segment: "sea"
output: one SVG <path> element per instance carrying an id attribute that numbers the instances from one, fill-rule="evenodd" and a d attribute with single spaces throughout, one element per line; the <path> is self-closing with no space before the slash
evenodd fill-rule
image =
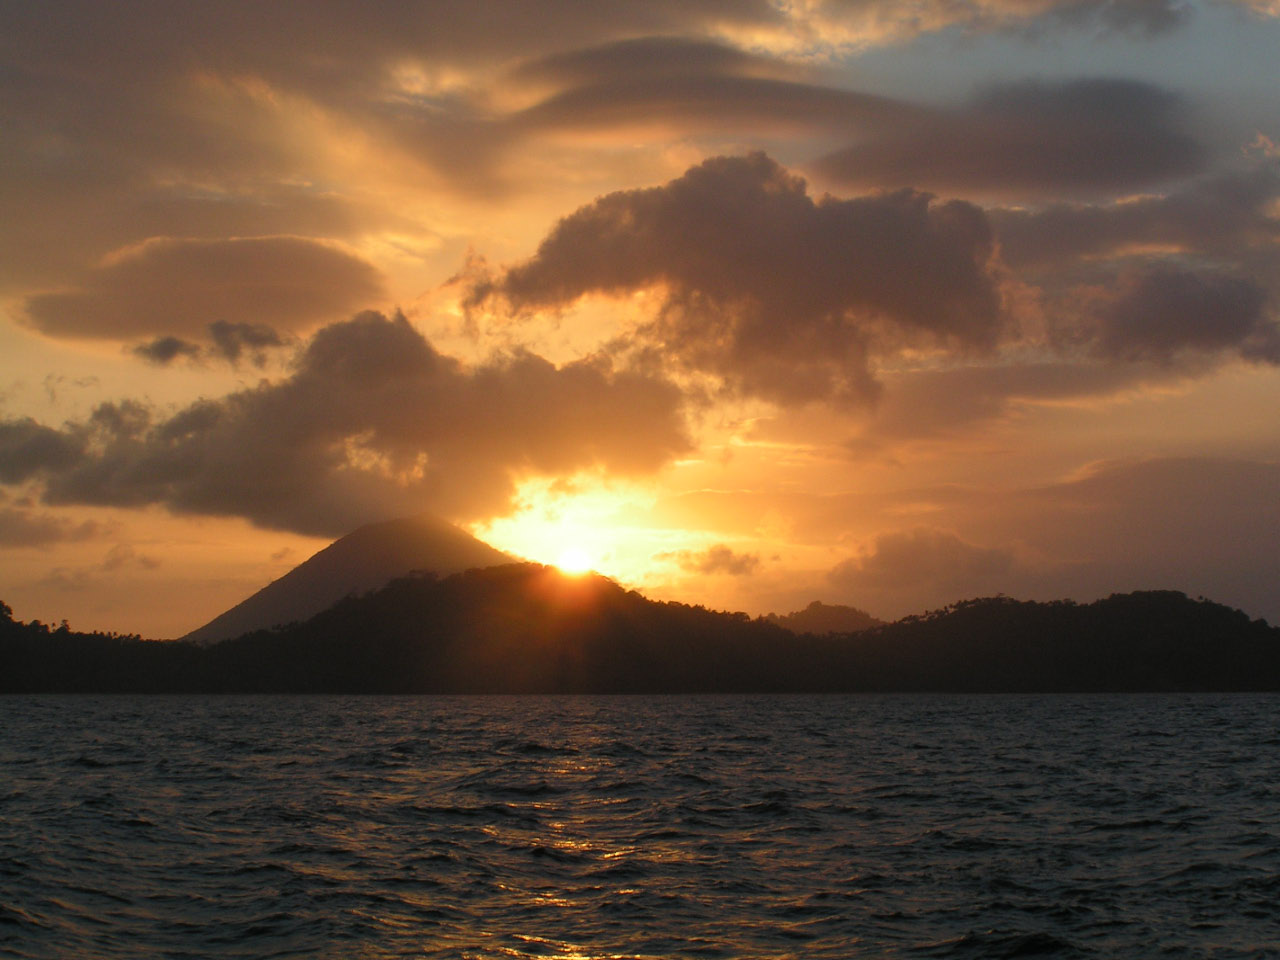
<path id="1" fill-rule="evenodd" d="M 616 697 L 0 696 L 0 958 L 747 958 L 1280 957 L 1280 695 L 636 696 Z"/>

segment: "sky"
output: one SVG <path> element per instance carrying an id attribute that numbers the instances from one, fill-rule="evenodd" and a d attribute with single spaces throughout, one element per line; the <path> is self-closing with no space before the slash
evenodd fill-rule
<path id="1" fill-rule="evenodd" d="M 430 511 L 528 560 L 585 564 L 651 596 L 758 614 L 840 602 L 889 620 L 974 596 L 1086 600 L 1134 589 L 1181 589 L 1280 623 L 1280 2 L 1264 0 L 652 0 L 643 3 L 470 0 L 162 3 L 0 0 L 0 596 L 19 617 L 165 638 L 185 634 L 361 524 Z"/>

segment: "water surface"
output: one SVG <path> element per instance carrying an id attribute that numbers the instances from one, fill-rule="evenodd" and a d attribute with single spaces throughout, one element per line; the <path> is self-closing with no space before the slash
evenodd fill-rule
<path id="1" fill-rule="evenodd" d="M 1267 695 L 873 696 L 786 697 L 0 697 L 0 956 L 17 958 L 394 957 L 1280 957 L 1280 697 Z"/>

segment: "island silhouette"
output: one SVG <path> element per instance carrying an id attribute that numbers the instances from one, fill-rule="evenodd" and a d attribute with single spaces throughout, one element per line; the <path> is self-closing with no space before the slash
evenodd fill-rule
<path id="1" fill-rule="evenodd" d="M 208 644 L 72 631 L 69 627 L 15 621 L 9 608 L 0 603 L 0 692 L 335 693 L 725 693 L 949 691 L 970 692 L 1280 690 L 1280 630 L 1229 607 L 1169 590 L 1118 594 L 1092 603 L 1020 601 L 1001 596 L 976 599 L 851 633 L 794 633 L 773 621 L 681 603 L 653 601 L 600 575 L 570 576 L 541 564 L 513 563 L 441 576 L 428 572 L 407 576 L 360 596 L 348 596 L 311 618 Z"/>

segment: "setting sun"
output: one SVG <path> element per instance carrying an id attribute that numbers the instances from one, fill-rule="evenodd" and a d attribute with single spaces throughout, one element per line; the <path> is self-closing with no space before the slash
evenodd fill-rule
<path id="1" fill-rule="evenodd" d="M 591 570 L 593 563 L 592 559 L 586 550 L 580 547 L 569 547 L 562 551 L 556 559 L 555 566 L 566 574 L 577 575 L 585 574 Z"/>

